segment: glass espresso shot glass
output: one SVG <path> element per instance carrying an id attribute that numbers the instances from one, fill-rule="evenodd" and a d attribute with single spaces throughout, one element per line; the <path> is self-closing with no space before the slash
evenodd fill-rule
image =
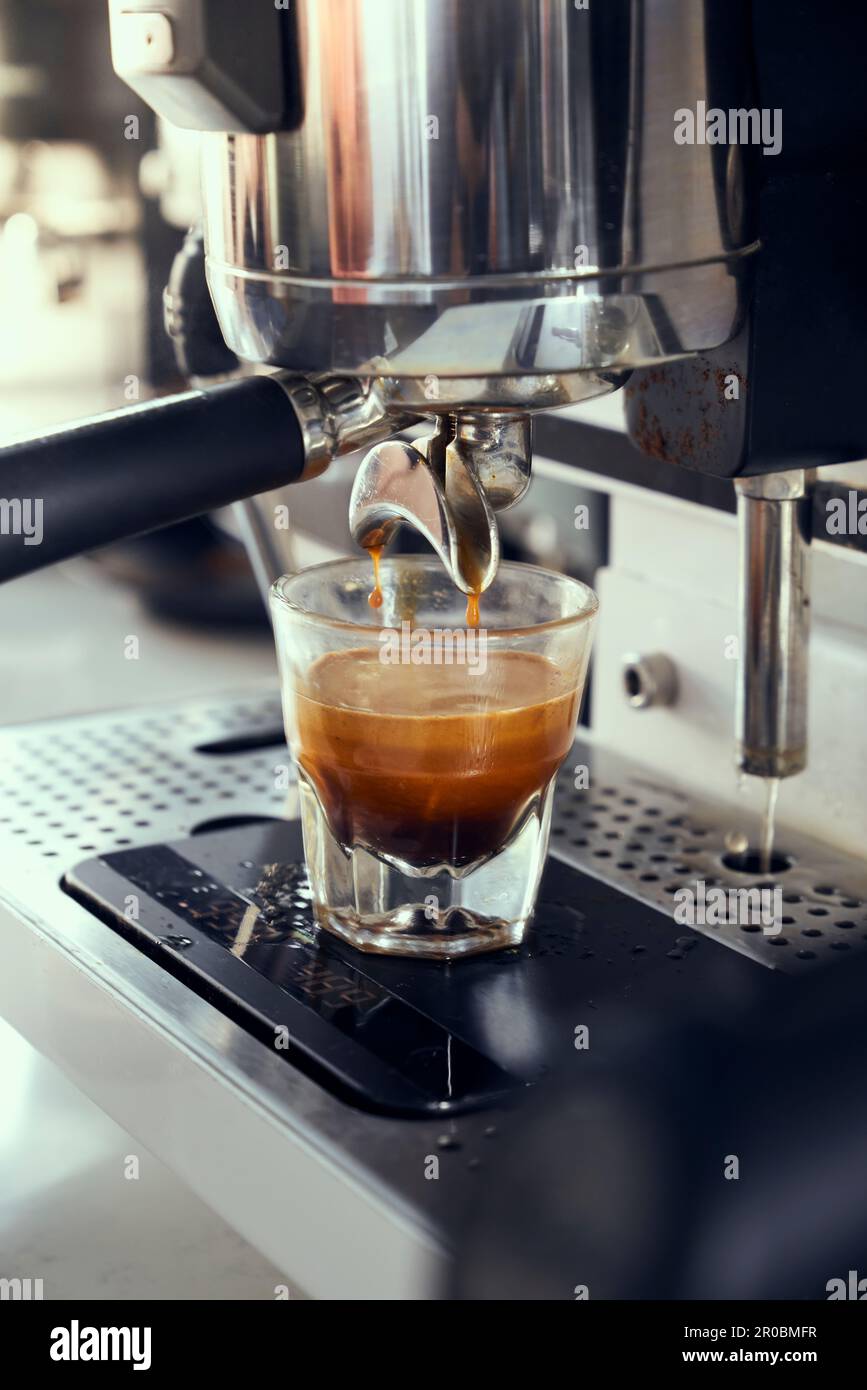
<path id="1" fill-rule="evenodd" d="M 505 562 L 481 599 L 480 627 L 465 627 L 465 595 L 455 588 L 435 556 L 397 556 L 380 562 L 381 606 L 371 607 L 372 569 L 369 556 L 319 565 L 276 581 L 271 597 L 287 736 L 298 773 L 304 847 L 318 924 L 364 951 L 444 959 L 520 944 L 531 917 L 547 850 L 555 774 L 571 747 L 585 680 L 597 601 L 591 589 L 576 580 L 535 567 Z"/>

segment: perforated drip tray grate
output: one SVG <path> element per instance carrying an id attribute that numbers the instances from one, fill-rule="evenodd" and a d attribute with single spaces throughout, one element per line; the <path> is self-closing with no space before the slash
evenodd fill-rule
<path id="1" fill-rule="evenodd" d="M 151 707 L 109 714 L 44 722 L 0 731 L 0 855 L 40 859 L 59 879 L 61 870 L 87 855 L 179 837 L 210 821 L 280 814 L 287 800 L 285 770 L 290 759 L 284 741 L 279 697 L 261 695 L 250 698 Z"/>
<path id="2" fill-rule="evenodd" d="M 57 885 L 64 871 L 84 858 L 134 846 L 178 840 L 202 828 L 236 824 L 293 810 L 294 793 L 285 791 L 288 756 L 282 734 L 279 698 L 270 695 L 156 707 L 21 726 L 0 732 L 0 883 L 19 901 L 26 901 L 37 873 Z M 699 930 L 772 967 L 800 970 L 817 961 L 867 949 L 867 865 L 802 836 L 779 832 L 780 847 L 792 865 L 776 877 L 742 873 L 722 863 L 724 834 L 731 824 L 731 812 L 725 807 L 657 783 L 640 768 L 607 751 L 578 744 L 559 777 L 550 847 L 557 857 L 671 916 L 676 892 L 702 880 L 707 887 L 739 888 L 780 885 L 784 901 L 780 932 L 772 936 L 752 925 L 697 926 Z M 574 791 L 574 764 L 590 767 L 590 791 Z"/>
<path id="3" fill-rule="evenodd" d="M 573 756 L 559 775 L 551 835 L 552 852 L 570 864 L 673 916 L 679 890 L 686 889 L 698 897 L 701 883 L 707 889 L 780 889 L 782 912 L 770 931 L 752 922 L 697 925 L 694 929 L 772 967 L 795 971 L 867 950 L 867 863 L 784 828 L 778 830 L 773 872 L 763 875 L 725 851 L 724 838 L 736 818 L 731 808 L 655 782 L 646 772 L 609 752 L 576 745 Z M 589 790 L 575 791 L 573 767 L 580 763 L 590 768 Z"/>

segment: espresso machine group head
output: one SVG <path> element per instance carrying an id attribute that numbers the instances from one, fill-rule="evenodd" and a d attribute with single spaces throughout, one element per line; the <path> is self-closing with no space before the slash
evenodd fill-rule
<path id="1" fill-rule="evenodd" d="M 705 404 L 713 423 L 702 451 L 678 449 L 669 419 L 721 355 L 743 383 L 760 335 L 752 316 L 770 158 L 749 141 L 762 130 L 762 5 L 686 0 L 327 0 L 247 0 L 241 13 L 233 0 L 109 0 L 114 68 L 165 120 L 201 132 L 203 211 L 202 267 L 220 331 L 217 364 L 257 363 L 258 372 L 121 412 L 5 450 L 6 488 L 45 498 L 45 543 L 5 549 L 0 577 L 318 474 L 335 455 L 368 446 L 351 500 L 350 531 L 363 546 L 386 545 L 398 522 L 410 523 L 430 541 L 460 588 L 482 590 L 496 574 L 499 550 L 496 514 L 522 497 L 531 476 L 531 416 L 627 386 L 630 432 L 645 453 L 728 477 L 805 467 L 804 457 L 754 449 L 754 391 L 724 419 L 721 397 Z M 791 750 L 799 741 L 806 628 L 800 589 L 782 603 L 789 643 L 756 586 L 781 585 L 799 574 L 800 543 L 790 489 L 753 490 L 744 492 L 746 515 L 762 510 L 745 569 L 747 622 L 761 623 L 746 645 L 741 747 L 747 769 L 782 775 L 804 764 Z M 740 133 L 712 139 L 701 124 L 706 112 L 728 113 Z M 391 437 L 426 418 L 431 432 L 408 443 Z M 766 547 L 784 531 L 789 538 L 772 561 Z"/>
<path id="2" fill-rule="evenodd" d="M 401 0 L 386 5 L 357 0 L 247 5 L 243 33 L 229 19 L 230 5 L 186 1 L 155 7 L 144 0 L 111 5 L 114 61 L 119 73 L 167 119 L 201 131 L 207 280 L 225 341 L 240 358 L 304 375 L 342 373 L 361 379 L 383 404 L 385 429 L 395 413 L 434 418 L 434 431 L 423 441 L 375 448 L 363 464 L 352 503 L 351 530 L 361 544 L 383 542 L 401 519 L 426 534 L 461 588 L 485 588 L 497 570 L 498 536 L 494 513 L 520 499 L 530 478 L 530 412 L 574 403 L 616 389 L 633 369 L 725 343 L 741 323 L 756 240 L 742 148 L 675 145 L 671 112 L 710 99 L 740 107 L 750 94 L 745 5 L 727 18 L 725 43 L 716 42 L 709 7 L 679 0 L 658 4 L 580 6 L 556 0 Z"/>
<path id="3" fill-rule="evenodd" d="M 414 524 L 433 539 L 460 584 L 489 583 L 497 566 L 495 512 L 522 496 L 530 474 L 530 415 L 615 390 L 633 370 L 719 346 L 733 337 L 742 322 L 757 245 L 744 147 L 676 144 L 671 113 L 709 100 L 739 107 L 749 100 L 748 6 L 737 3 L 717 27 L 712 6 L 681 0 L 585 7 L 560 0 L 345 0 L 248 3 L 242 21 L 231 0 L 110 0 L 115 70 L 168 121 L 200 131 L 207 284 L 226 347 L 239 359 L 276 368 L 247 399 L 241 386 L 213 423 L 243 412 L 245 437 L 256 440 L 260 414 L 300 416 L 300 432 L 287 427 L 283 450 L 269 437 L 273 472 L 238 461 L 238 498 L 318 473 L 333 453 L 396 433 L 410 419 L 431 418 L 431 437 L 369 457 L 359 483 L 351 529 L 362 542 L 380 531 L 388 515 Z M 187 489 L 212 441 L 201 417 L 182 434 Z M 164 457 L 175 452 L 172 431 L 192 406 L 159 404 Z M 324 383 L 336 378 L 358 384 L 350 422 Z M 453 557 L 481 549 L 469 575 Z M 20 557 L 30 567 L 57 554 Z M 142 428 L 147 409 L 127 413 Z"/>

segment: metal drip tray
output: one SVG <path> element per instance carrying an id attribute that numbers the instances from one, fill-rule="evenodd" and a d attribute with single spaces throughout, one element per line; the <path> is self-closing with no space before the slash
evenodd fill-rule
<path id="1" fill-rule="evenodd" d="M 295 1062 L 267 1044 L 268 1009 L 238 1011 L 196 971 L 203 951 L 136 937 L 63 891 L 88 865 L 130 877 L 125 859 L 149 846 L 171 845 L 193 863 L 213 852 L 223 857 L 199 864 L 203 873 L 225 866 L 225 846 L 281 834 L 296 810 L 277 695 L 214 699 L 11 728 L 0 733 L 0 1013 L 314 1298 L 421 1298 L 442 1278 L 441 1236 L 482 1182 L 499 1144 L 521 1122 L 521 1089 L 537 1067 L 574 1053 L 576 1023 L 619 1029 L 625 1010 L 699 1011 L 736 1027 L 737 1013 L 765 989 L 790 989 L 781 972 L 843 962 L 867 946 L 867 872 L 861 863 L 781 831 L 780 847 L 793 860 L 782 879 L 786 920 L 778 937 L 727 926 L 691 932 L 670 920 L 674 892 L 699 880 L 747 887 L 753 880 L 720 863 L 730 811 L 664 785 L 637 766 L 580 743 L 562 773 L 537 924 L 524 948 L 455 965 L 403 968 L 399 961 L 370 964 L 356 956 L 361 988 L 399 996 L 413 1013 L 403 1015 L 432 1053 L 424 1081 L 437 1109 L 442 1031 L 465 1040 L 468 1102 L 481 1079 L 492 1102 L 482 1108 L 386 1113 L 353 1102 L 302 1057 Z M 255 969 L 215 942 L 232 969 L 232 988 Z M 574 791 L 574 764 L 590 767 L 588 793 Z M 491 1061 L 519 1085 L 499 1100 L 502 1077 L 483 1062 Z M 196 933 L 188 918 L 159 934 Z M 272 980 L 285 989 L 283 966 L 274 954 Z M 441 1166 L 439 1182 L 425 1178 L 433 1154 Z"/>
<path id="2" fill-rule="evenodd" d="M 779 931 L 767 932 L 755 924 L 696 925 L 696 930 L 768 966 L 799 972 L 815 963 L 829 963 L 867 949 L 867 863 L 781 827 L 775 856 L 789 867 L 765 875 L 742 871 L 725 862 L 724 836 L 735 818 L 731 808 L 658 783 L 636 766 L 603 749 L 575 745 L 574 757 L 559 775 L 551 837 L 551 851 L 564 861 L 671 916 L 678 891 L 685 888 L 695 893 L 700 880 L 708 888 L 737 889 L 780 886 L 782 899 Z M 575 792 L 572 765 L 581 762 L 590 768 L 590 790 Z"/>

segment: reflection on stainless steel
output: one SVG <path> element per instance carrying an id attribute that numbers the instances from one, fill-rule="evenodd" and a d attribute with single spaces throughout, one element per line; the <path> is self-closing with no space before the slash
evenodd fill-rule
<path id="1" fill-rule="evenodd" d="M 203 168 L 209 282 L 225 337 L 240 356 L 305 371 L 339 370 L 387 379 L 389 398 L 431 410 L 466 405 L 527 408 L 563 404 L 612 387 L 611 373 L 722 343 L 738 325 L 755 243 L 741 151 L 736 147 L 674 144 L 673 115 L 679 107 L 747 105 L 748 6 L 727 5 L 725 42 L 719 44 L 713 4 L 668 0 L 581 9 L 558 0 L 391 0 L 388 5 L 362 0 L 299 0 L 294 9 L 303 112 L 296 129 L 263 135 L 205 133 Z"/>
<path id="2" fill-rule="evenodd" d="M 378 383 L 348 377 L 324 375 L 308 378 L 282 373 L 276 376 L 290 400 L 301 427 L 304 442 L 305 466 L 302 479 L 315 477 L 322 473 L 333 458 L 347 454 L 383 439 L 416 422 L 418 413 L 407 410 L 388 409 Z"/>
<path id="3" fill-rule="evenodd" d="M 494 514 L 470 466 L 458 456 L 449 463 L 449 484 L 429 456 L 414 445 L 401 441 L 390 441 L 370 451 L 359 470 L 350 499 L 349 524 L 354 541 L 368 550 L 388 545 L 401 521 L 409 523 L 432 545 L 456 585 L 467 593 L 484 591 L 494 578 L 499 561 L 499 538 Z"/>
<path id="4" fill-rule="evenodd" d="M 802 771 L 807 762 L 807 733 L 808 645 L 810 621 L 809 590 L 809 531 L 806 521 L 806 475 L 802 469 L 736 481 L 740 535 L 740 584 L 741 646 L 737 694 L 737 759 L 740 770 L 767 778 L 786 777 Z"/>
<path id="5" fill-rule="evenodd" d="M 528 415 L 475 414 L 462 411 L 451 423 L 451 437 L 446 445 L 447 479 L 449 459 L 461 458 L 472 468 L 493 510 L 499 511 L 511 506 L 523 496 L 529 486 L 531 473 L 531 423 Z"/>
<path id="6" fill-rule="evenodd" d="M 406 411 L 387 410 L 377 383 L 341 376 L 324 376 L 312 379 L 286 373 L 276 375 L 292 404 L 302 430 L 305 449 L 304 478 L 317 477 L 334 458 L 350 453 L 389 436 L 416 421 L 416 416 Z M 271 585 L 282 575 L 296 568 L 292 528 L 276 523 L 281 508 L 291 516 L 292 496 L 288 488 L 258 495 L 235 504 L 235 515 L 257 582 L 266 604 Z"/>
<path id="7" fill-rule="evenodd" d="M 292 572 L 297 566 L 295 557 L 294 536 L 291 527 L 276 526 L 276 507 L 289 505 L 283 490 L 270 492 L 240 501 L 232 507 L 238 530 L 247 552 L 257 585 L 267 610 L 268 593 L 275 580 L 283 574 Z"/>
<path id="8" fill-rule="evenodd" d="M 463 413 L 439 418 L 435 434 L 411 444 L 396 440 L 376 447 L 367 455 L 358 473 L 350 500 L 349 523 L 354 540 L 368 548 L 387 545 L 401 522 L 409 523 L 431 543 L 457 586 L 467 593 L 484 591 L 495 577 L 500 549 L 495 513 L 508 507 L 522 497 L 530 482 L 531 454 L 530 419 L 525 415 Z"/>
<path id="9" fill-rule="evenodd" d="M 472 410 L 497 412 L 555 409 L 612 392 L 626 383 L 630 371 L 601 372 L 590 370 L 536 374 L 494 375 L 476 377 L 436 375 L 432 367 L 422 376 L 381 376 L 375 381 L 383 399 L 391 410 L 410 409 L 429 415 L 448 413 L 472 403 Z M 434 346 L 429 335 L 419 342 L 419 362 L 434 361 L 428 355 Z M 492 326 L 496 325 L 498 308 L 492 304 L 489 309 Z M 455 332 L 460 335 L 460 327 L 455 324 Z"/>

